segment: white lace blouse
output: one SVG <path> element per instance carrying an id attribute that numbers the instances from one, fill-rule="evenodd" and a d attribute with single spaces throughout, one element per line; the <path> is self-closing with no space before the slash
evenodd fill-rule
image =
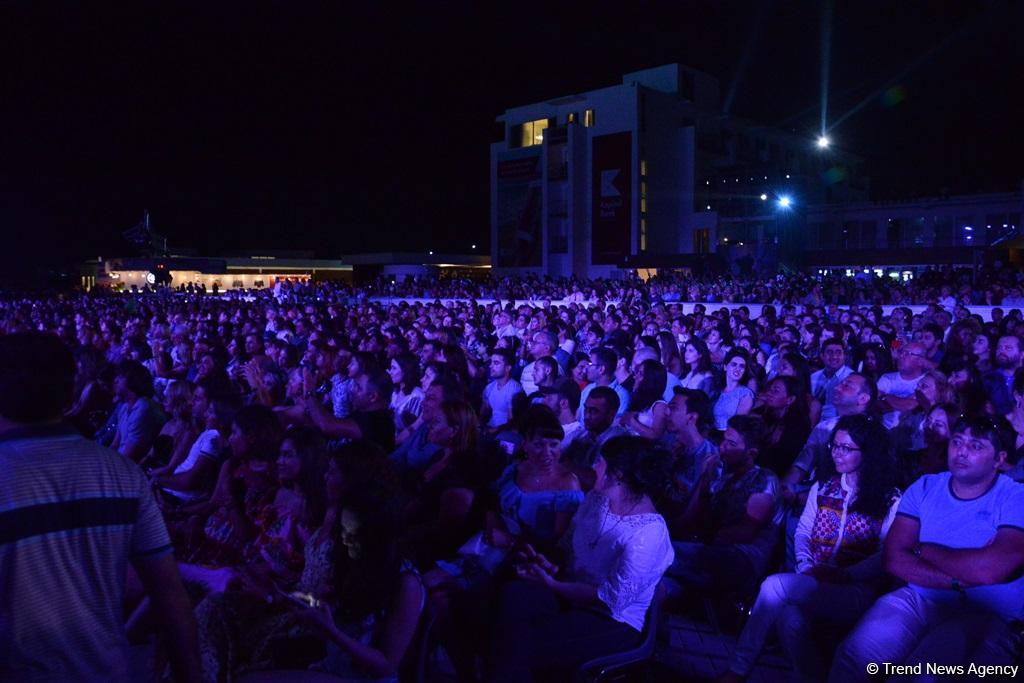
<path id="1" fill-rule="evenodd" d="M 611 617 L 640 631 L 658 583 L 675 557 L 665 521 L 660 514 L 648 513 L 620 516 L 610 512 L 607 498 L 593 490 L 587 496 L 574 516 L 570 533 L 564 537 L 571 539 L 571 564 L 574 580 L 597 586 L 599 599 L 607 606 Z"/>

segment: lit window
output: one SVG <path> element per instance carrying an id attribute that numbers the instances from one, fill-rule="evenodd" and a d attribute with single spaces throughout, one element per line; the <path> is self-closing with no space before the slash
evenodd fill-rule
<path id="1" fill-rule="evenodd" d="M 544 132 L 548 126 L 548 119 L 540 119 L 523 123 L 520 144 L 521 147 L 527 147 L 542 144 L 544 137 Z"/>
<path id="2" fill-rule="evenodd" d="M 647 183 L 643 180 L 640 185 L 641 197 L 646 197 L 647 193 Z"/>
<path id="3" fill-rule="evenodd" d="M 646 176 L 647 174 L 647 169 L 646 160 L 642 159 L 640 161 L 640 175 L 642 176 Z"/>
<path id="4" fill-rule="evenodd" d="M 577 114 L 574 112 L 572 112 L 567 115 L 567 123 L 570 124 L 575 123 L 577 118 Z"/>
<path id="5" fill-rule="evenodd" d="M 645 218 L 641 218 L 640 223 L 640 250 L 644 252 L 647 248 L 647 222 Z"/>
<path id="6" fill-rule="evenodd" d="M 591 127 L 595 125 L 595 115 L 593 109 L 587 109 L 584 113 L 584 127 Z"/>
<path id="7" fill-rule="evenodd" d="M 646 213 L 647 211 L 646 205 L 647 201 L 645 196 L 641 196 L 640 205 L 640 209 L 641 213 Z"/>

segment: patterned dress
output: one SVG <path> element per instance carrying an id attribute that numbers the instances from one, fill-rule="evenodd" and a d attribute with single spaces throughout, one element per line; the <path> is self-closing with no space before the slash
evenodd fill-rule
<path id="1" fill-rule="evenodd" d="M 303 666 L 323 655 L 323 647 L 318 638 L 294 623 L 291 617 L 291 611 L 275 605 L 254 602 L 251 596 L 237 592 L 210 593 L 195 609 L 197 621 L 204 681 L 231 681 L 248 671 Z M 317 529 L 304 546 L 304 564 L 300 578 L 290 589 L 316 596 L 324 596 L 330 594 L 334 570 L 333 559 L 336 542 L 333 536 L 334 521 Z M 282 653 L 291 653 L 288 661 L 282 659 Z"/>

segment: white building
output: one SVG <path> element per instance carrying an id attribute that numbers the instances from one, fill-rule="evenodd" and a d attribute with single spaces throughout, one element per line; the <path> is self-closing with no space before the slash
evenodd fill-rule
<path id="1" fill-rule="evenodd" d="M 769 242 L 778 256 L 777 199 L 787 195 L 795 204 L 862 198 L 866 192 L 855 159 L 816 150 L 811 136 L 799 136 L 731 117 L 720 111 L 718 79 L 681 65 L 672 64 L 624 75 L 621 84 L 510 109 L 496 120 L 505 125 L 503 139 L 491 145 L 491 245 L 494 271 L 589 277 L 613 276 L 627 268 L 698 264 L 705 256 L 731 244 Z"/>

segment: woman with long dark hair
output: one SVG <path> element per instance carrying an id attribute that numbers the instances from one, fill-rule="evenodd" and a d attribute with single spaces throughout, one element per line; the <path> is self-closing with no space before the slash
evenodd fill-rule
<path id="1" fill-rule="evenodd" d="M 701 390 L 710 395 L 713 390 L 714 378 L 714 371 L 709 350 L 706 344 L 696 336 L 692 336 L 685 344 L 683 348 L 682 367 L 680 376 L 681 384 L 684 388 Z"/>
<path id="2" fill-rule="evenodd" d="M 719 384 L 719 395 L 713 407 L 714 428 L 723 433 L 727 426 L 728 420 L 735 415 L 745 415 L 749 413 L 753 406 L 755 394 L 747 385 L 750 375 L 750 360 L 744 349 L 734 348 L 725 355 L 724 362 L 724 375 Z"/>
<path id="3" fill-rule="evenodd" d="M 759 398 L 761 405 L 752 412 L 761 416 L 765 427 L 764 435 L 759 446 L 757 462 L 759 466 L 769 468 L 782 478 L 788 473 L 796 456 L 805 443 L 812 427 L 808 414 L 807 397 L 802 385 L 796 377 L 779 375 L 767 383 Z"/>
<path id="4" fill-rule="evenodd" d="M 871 379 L 876 382 L 884 374 L 891 372 L 893 368 L 892 353 L 882 343 L 870 342 L 857 347 L 854 358 L 854 366 L 857 372 Z"/>
<path id="5" fill-rule="evenodd" d="M 431 565 L 434 561 L 454 555 L 459 545 L 474 531 L 475 514 L 482 510 L 479 494 L 481 472 L 479 446 L 479 427 L 476 415 L 468 403 L 461 401 L 443 401 L 438 419 L 432 423 L 427 440 L 441 449 L 439 455 L 422 473 L 410 472 L 405 483 L 410 499 L 404 510 L 405 533 L 404 540 L 413 560 L 423 567 Z"/>
<path id="6" fill-rule="evenodd" d="M 327 656 L 308 671 L 268 672 L 249 676 L 243 679 L 249 683 L 264 681 L 301 681 L 356 680 L 397 681 L 399 668 L 413 640 L 425 604 L 425 591 L 419 574 L 399 553 L 396 540 L 400 526 L 400 514 L 393 501 L 366 494 L 359 495 L 345 503 L 340 516 L 341 533 L 336 566 L 335 594 L 294 613 L 294 620 L 327 643 Z"/>
<path id="7" fill-rule="evenodd" d="M 635 384 L 627 411 L 621 416 L 620 421 L 623 426 L 639 435 L 652 440 L 658 440 L 664 432 L 667 402 L 663 399 L 667 382 L 667 373 L 665 367 L 657 360 L 649 359 L 641 362 L 634 375 Z"/>
<path id="8" fill-rule="evenodd" d="M 814 642 L 810 629 L 818 620 L 853 624 L 876 599 L 884 574 L 881 563 L 881 545 L 897 510 L 898 492 L 894 487 L 894 469 L 885 429 L 880 422 L 862 414 L 840 417 L 829 441 L 831 456 L 819 481 L 813 485 L 795 535 L 797 572 L 772 575 L 761 584 L 760 592 L 738 642 L 727 673 L 718 681 L 742 681 L 748 676 L 771 631 L 776 628 L 789 661 L 804 680 L 824 680 L 828 665 L 820 659 L 820 649 Z"/>
<path id="9" fill-rule="evenodd" d="M 815 425 L 820 420 L 822 409 L 821 402 L 813 397 L 812 391 L 810 366 L 806 358 L 795 350 L 783 353 L 778 366 L 778 375 L 795 377 L 805 393 L 805 402 L 809 419 L 811 425 Z"/>
<path id="10" fill-rule="evenodd" d="M 679 347 L 671 332 L 664 330 L 658 331 L 657 338 L 660 348 L 661 362 L 669 373 L 681 378 L 682 368 L 682 360 Z"/>
<path id="11" fill-rule="evenodd" d="M 390 403 L 390 407 L 393 412 L 397 434 L 414 422 L 421 412 L 421 405 L 424 394 L 424 390 L 419 386 L 420 380 L 419 360 L 414 354 L 406 352 L 399 354 L 390 360 L 388 373 L 394 387 L 393 394 Z"/>

